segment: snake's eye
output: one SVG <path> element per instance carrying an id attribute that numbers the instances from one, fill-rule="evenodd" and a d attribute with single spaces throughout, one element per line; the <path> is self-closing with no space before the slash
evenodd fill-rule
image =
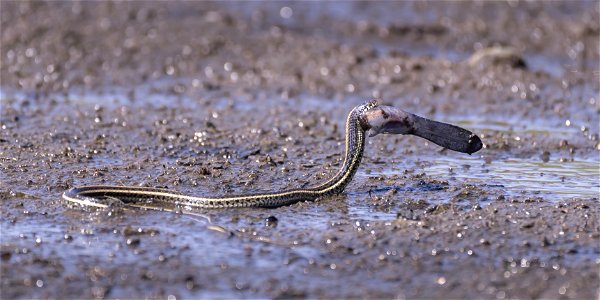
<path id="1" fill-rule="evenodd" d="M 380 102 L 376 99 L 373 99 L 368 102 L 368 109 L 371 109 L 377 106 L 378 106 L 378 102 Z"/>

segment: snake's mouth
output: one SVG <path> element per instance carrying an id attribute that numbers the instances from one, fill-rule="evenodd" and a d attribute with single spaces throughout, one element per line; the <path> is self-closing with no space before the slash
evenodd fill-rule
<path id="1" fill-rule="evenodd" d="M 414 114 L 406 112 L 394 107 L 380 105 L 366 113 L 366 118 L 371 130 L 370 136 L 375 136 L 379 134 L 410 134 L 424 138 L 442 147 L 459 152 L 471 154 L 480 150 L 484 146 L 479 137 L 470 131 L 460 127 L 453 125 L 424 118 Z"/>

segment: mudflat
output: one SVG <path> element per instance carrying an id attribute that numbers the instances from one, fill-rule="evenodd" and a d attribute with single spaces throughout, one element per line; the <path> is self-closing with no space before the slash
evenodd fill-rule
<path id="1" fill-rule="evenodd" d="M 479 3 L 462 2 L 298 3 L 10 2 L 1 2 L 0 226 L 1 298 L 373 298 L 539 298 L 598 299 L 599 288 L 600 246 L 599 163 L 600 82 L 599 77 L 599 8 L 596 1 Z M 358 173 L 342 195 L 271 209 L 189 210 L 182 206 L 172 211 L 142 210 L 116 204 L 108 209 L 86 208 L 63 201 L 60 194 L 72 186 L 100 184 L 164 187 L 195 195 L 230 195 L 308 186 L 333 176 L 342 164 L 345 116 L 353 107 L 372 98 L 429 118 L 460 125 L 480 135 L 486 147 L 472 156 L 448 151 L 416 137 L 380 135 L 367 140 L 366 152 Z"/>

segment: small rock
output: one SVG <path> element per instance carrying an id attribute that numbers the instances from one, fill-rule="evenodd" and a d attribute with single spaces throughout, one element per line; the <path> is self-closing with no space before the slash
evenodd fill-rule
<path id="1" fill-rule="evenodd" d="M 541 156 L 542 161 L 544 162 L 548 162 L 550 158 L 550 152 L 546 151 L 544 151 Z"/>
<path id="2" fill-rule="evenodd" d="M 265 219 L 265 226 L 268 227 L 273 227 L 277 226 L 278 220 L 277 218 L 273 216 L 270 216 Z"/>
<path id="3" fill-rule="evenodd" d="M 527 64 L 522 56 L 516 49 L 512 47 L 500 46 L 494 46 L 492 47 L 484 48 L 477 51 L 467 60 L 468 64 L 473 67 L 478 66 L 483 67 L 487 67 L 493 65 L 506 65 L 510 66 L 514 68 L 527 68 Z"/>

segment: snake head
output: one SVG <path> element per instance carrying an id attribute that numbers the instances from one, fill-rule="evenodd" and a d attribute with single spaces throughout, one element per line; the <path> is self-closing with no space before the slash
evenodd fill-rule
<path id="1" fill-rule="evenodd" d="M 366 129 L 369 129 L 371 137 L 381 134 L 409 134 L 418 136 L 426 139 L 440 146 L 456 151 L 470 154 L 478 151 L 482 148 L 483 144 L 478 136 L 463 128 L 449 124 L 430 120 L 394 107 L 382 105 L 375 105 L 364 113 L 362 122 L 366 123 Z"/>
<path id="2" fill-rule="evenodd" d="M 367 126 L 370 130 L 369 136 L 372 137 L 381 134 L 410 134 L 413 130 L 414 125 L 411 116 L 413 115 L 395 107 L 382 105 L 378 105 L 365 112 L 364 120 L 368 124 Z"/>

